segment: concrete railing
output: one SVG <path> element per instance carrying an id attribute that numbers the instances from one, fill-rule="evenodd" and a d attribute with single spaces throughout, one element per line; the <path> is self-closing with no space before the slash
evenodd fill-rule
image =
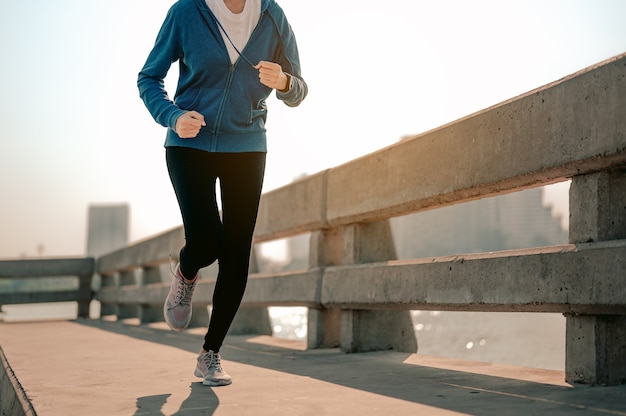
<path id="1" fill-rule="evenodd" d="M 278 274 L 258 274 L 253 255 L 249 284 L 232 331 L 271 333 L 267 306 L 308 306 L 308 348 L 339 346 L 349 352 L 393 348 L 403 351 L 415 351 L 417 346 L 409 309 L 469 311 L 522 311 L 564 313 L 566 317 L 566 379 L 571 382 L 614 384 L 626 381 L 626 157 L 626 55 L 621 55 L 558 81 L 436 129 L 408 139 L 358 159 L 263 194 L 255 236 L 255 244 L 310 232 L 309 268 L 305 270 Z M 388 220 L 393 217 L 562 181 L 570 179 L 570 244 L 556 247 L 397 261 Z M 116 314 L 118 318 L 139 317 L 143 323 L 162 319 L 162 303 L 169 288 L 169 264 L 184 242 L 181 227 L 98 258 L 97 273 L 102 277 L 102 288 L 96 293 L 104 314 Z M 194 296 L 194 324 L 206 325 L 215 279 L 205 274 Z"/>
<path id="2" fill-rule="evenodd" d="M 93 297 L 91 284 L 95 269 L 95 258 L 82 258 L 37 259 L 23 260 L 0 260 L 0 279 L 47 278 L 69 276 L 78 278 L 78 284 L 76 289 L 66 290 L 54 290 L 30 292 L 24 291 L 13 291 L 9 293 L 0 293 L 0 305 L 40 303 L 74 301 L 78 302 L 78 317 L 89 317 L 90 303 Z"/>

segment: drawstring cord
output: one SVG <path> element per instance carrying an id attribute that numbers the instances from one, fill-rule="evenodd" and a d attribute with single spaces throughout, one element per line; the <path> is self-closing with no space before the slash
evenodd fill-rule
<path id="1" fill-rule="evenodd" d="M 224 34 L 227 39 L 230 43 L 239 56 L 247 63 L 252 67 L 254 68 L 256 65 L 252 63 L 249 59 L 244 56 L 241 52 L 235 45 L 222 25 L 217 18 L 213 17 L 216 23 Z"/>

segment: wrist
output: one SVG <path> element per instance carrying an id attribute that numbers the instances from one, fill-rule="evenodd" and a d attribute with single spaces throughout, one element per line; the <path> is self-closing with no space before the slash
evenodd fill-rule
<path id="1" fill-rule="evenodd" d="M 285 83 L 283 88 L 278 91 L 283 92 L 287 92 L 291 90 L 293 82 L 292 77 L 291 75 L 287 73 L 283 73 L 285 76 Z"/>

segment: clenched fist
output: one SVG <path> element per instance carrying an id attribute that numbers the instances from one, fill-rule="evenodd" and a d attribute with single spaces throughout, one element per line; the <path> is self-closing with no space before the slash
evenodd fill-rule
<path id="1" fill-rule="evenodd" d="M 282 70 L 280 65 L 272 62 L 262 61 L 253 68 L 259 70 L 259 79 L 262 84 L 268 87 L 283 91 L 287 90 L 289 86 L 289 78 Z"/>
<path id="2" fill-rule="evenodd" d="M 176 122 L 175 131 L 179 136 L 179 137 L 188 139 L 196 137 L 199 133 L 201 127 L 206 126 L 203 115 L 195 111 L 188 111 L 179 117 Z"/>

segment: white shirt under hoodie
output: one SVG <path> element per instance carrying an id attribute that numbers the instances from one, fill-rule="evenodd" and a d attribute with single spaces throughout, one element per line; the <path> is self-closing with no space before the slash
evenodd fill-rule
<path id="1" fill-rule="evenodd" d="M 256 27 L 260 18 L 261 4 L 261 0 L 246 0 L 243 11 L 238 14 L 232 13 L 223 0 L 206 0 L 207 5 L 221 24 L 228 35 L 239 51 L 243 51 L 252 33 Z M 221 29 L 220 30 L 230 58 L 233 64 L 237 61 L 239 55 Z"/>

